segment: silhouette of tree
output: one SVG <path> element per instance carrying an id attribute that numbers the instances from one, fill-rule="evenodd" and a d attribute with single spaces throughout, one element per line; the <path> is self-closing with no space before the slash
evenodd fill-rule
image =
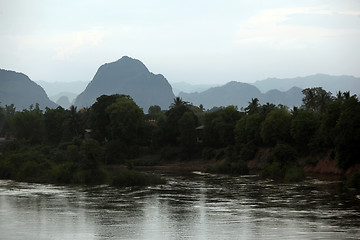
<path id="1" fill-rule="evenodd" d="M 245 113 L 249 115 L 256 113 L 258 113 L 259 108 L 260 104 L 259 103 L 259 99 L 257 98 L 252 98 L 251 102 L 247 102 L 250 104 L 245 108 Z"/>

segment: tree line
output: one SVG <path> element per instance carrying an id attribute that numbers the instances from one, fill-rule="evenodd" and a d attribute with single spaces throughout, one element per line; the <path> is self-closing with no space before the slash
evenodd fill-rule
<path id="1" fill-rule="evenodd" d="M 339 167 L 345 171 L 359 163 L 360 149 L 360 102 L 356 95 L 351 96 L 349 92 L 338 92 L 335 96 L 321 88 L 308 88 L 303 90 L 303 106 L 290 108 L 282 105 L 275 105 L 270 103 L 260 104 L 258 98 L 251 99 L 247 107 L 239 110 L 236 106 L 219 107 L 207 110 L 184 101 L 180 98 L 175 98 L 168 110 L 163 110 L 158 106 L 151 106 L 146 115 L 128 95 L 101 95 L 90 108 L 77 109 L 73 106 L 66 110 L 60 107 L 43 111 L 37 106 L 17 112 L 13 106 L 0 107 L 0 136 L 10 136 L 15 139 L 1 144 L 0 169 L 0 178 L 18 178 L 10 174 L 11 164 L 24 157 L 16 154 L 27 154 L 33 157 L 31 168 L 48 168 L 52 163 L 58 167 L 51 176 L 57 181 L 64 182 L 63 178 L 70 182 L 91 182 L 104 177 L 102 167 L 113 164 L 129 164 L 129 160 L 149 155 L 159 155 L 159 161 L 171 161 L 175 159 L 185 161 L 196 158 L 213 159 L 227 159 L 222 165 L 207 170 L 226 173 L 241 174 L 248 172 L 247 164 L 249 160 L 254 159 L 262 148 L 271 149 L 261 176 L 280 180 L 291 181 L 304 178 L 304 173 L 297 159 L 301 157 L 307 159 L 306 164 L 315 164 L 317 157 L 327 155 L 336 160 Z M 63 177 L 70 172 L 71 176 Z M 32 174 L 29 169 L 27 174 Z"/>

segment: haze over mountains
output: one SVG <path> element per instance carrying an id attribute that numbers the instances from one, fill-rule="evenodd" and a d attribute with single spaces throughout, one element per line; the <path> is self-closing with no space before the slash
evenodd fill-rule
<path id="1" fill-rule="evenodd" d="M 151 73 L 141 61 L 125 56 L 115 62 L 104 64 L 99 68 L 91 82 L 57 82 L 53 83 L 41 81 L 37 82 L 42 85 L 57 104 L 50 100 L 43 89 L 24 74 L 5 70 L 0 70 L 0 101 L 2 105 L 13 103 L 20 110 L 27 107 L 38 102 L 43 110 L 46 106 L 54 109 L 58 104 L 67 109 L 72 103 L 79 108 L 91 106 L 95 102 L 96 98 L 104 94 L 123 94 L 130 95 L 141 108 L 146 112 L 151 105 L 158 105 L 163 109 L 168 109 L 175 96 L 172 87 L 163 75 Z M 284 79 L 270 78 L 250 84 L 233 81 L 221 86 L 216 86 L 208 84 L 189 84 L 184 82 L 173 84 L 179 93 L 177 95 L 197 106 L 201 104 L 208 109 L 221 106 L 235 105 L 239 107 L 246 107 L 252 98 L 258 98 L 262 104 L 268 103 L 281 104 L 291 107 L 301 105 L 303 96 L 302 89 L 309 87 L 322 87 L 334 94 L 338 91 L 349 91 L 353 94 L 360 94 L 360 79 L 352 76 L 333 76 L 322 74 L 310 75 L 312 76 Z M 195 90 L 200 92 L 190 92 Z"/>

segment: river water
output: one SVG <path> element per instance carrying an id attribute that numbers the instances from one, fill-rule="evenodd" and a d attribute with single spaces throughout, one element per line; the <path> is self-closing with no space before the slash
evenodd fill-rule
<path id="1" fill-rule="evenodd" d="M 63 186 L 22 183 L 0 180 L 0 240 L 19 239 L 39 240 L 47 239 L 202 239 L 360 239 L 360 200 L 353 194 L 340 192 L 338 182 L 309 179 L 299 184 L 279 184 L 269 181 L 259 180 L 256 176 L 234 177 L 196 173 L 187 174 L 161 173 L 168 179 L 168 183 L 162 187 L 158 186 L 139 188 L 114 188 L 107 186 L 86 187 L 80 186 Z"/>

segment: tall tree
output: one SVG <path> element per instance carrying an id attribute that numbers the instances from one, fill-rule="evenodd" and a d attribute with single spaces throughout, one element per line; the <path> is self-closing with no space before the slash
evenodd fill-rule
<path id="1" fill-rule="evenodd" d="M 307 110 L 311 110 L 317 113 L 322 113 L 325 111 L 327 104 L 331 102 L 332 98 L 332 96 L 331 92 L 327 92 L 323 89 L 321 87 L 318 87 L 314 88 L 306 88 L 301 92 L 305 95 L 303 99 L 304 107 Z"/>

